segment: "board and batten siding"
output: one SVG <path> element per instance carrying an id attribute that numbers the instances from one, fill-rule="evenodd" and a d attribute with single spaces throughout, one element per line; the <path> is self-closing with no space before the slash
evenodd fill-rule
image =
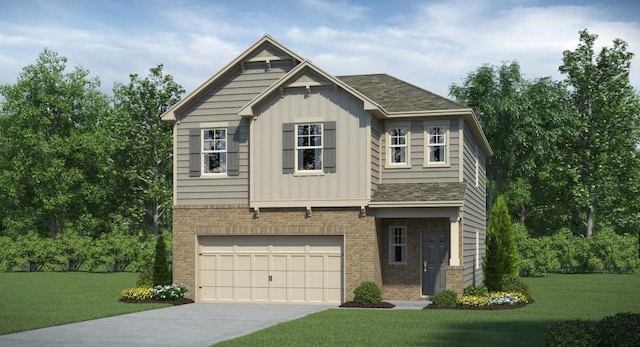
<path id="1" fill-rule="evenodd" d="M 464 144 L 463 148 L 464 154 L 463 176 L 467 186 L 464 203 L 463 218 L 463 276 L 464 287 L 472 285 L 481 285 L 484 279 L 483 274 L 482 263 L 485 250 L 486 226 L 486 202 L 485 177 L 486 159 L 482 151 L 478 147 L 471 132 L 465 124 L 463 130 L 463 134 Z M 476 259 L 476 230 L 478 231 L 479 259 Z M 478 184 L 476 187 L 476 157 L 478 160 Z"/>
<path id="2" fill-rule="evenodd" d="M 249 119 L 241 119 L 236 112 L 261 92 L 266 89 L 294 67 L 294 62 L 289 60 L 271 62 L 271 68 L 267 69 L 265 62 L 245 63 L 242 69 L 239 65 L 229 73 L 188 108 L 179 114 L 179 122 L 176 128 L 177 172 L 176 200 L 175 205 L 203 205 L 238 204 L 247 205 L 249 198 Z M 239 176 L 205 177 L 189 177 L 189 128 L 202 128 L 215 123 L 226 123 L 228 128 L 238 127 L 238 134 L 235 138 L 239 143 Z"/>
<path id="3" fill-rule="evenodd" d="M 459 149 L 460 133 L 458 118 L 445 118 L 447 119 L 411 120 L 386 120 L 383 124 L 383 132 L 381 136 L 382 183 L 426 183 L 449 182 L 459 182 L 459 172 L 460 158 Z M 425 152 L 425 128 L 431 125 L 448 125 L 449 131 L 448 142 L 448 165 L 444 167 L 430 166 L 432 167 L 423 167 L 427 156 Z M 389 129 L 406 126 L 409 124 L 410 130 L 410 137 L 409 141 L 410 149 L 410 167 L 403 167 L 393 168 L 386 165 L 389 159 L 388 154 L 388 135 Z"/>
<path id="4" fill-rule="evenodd" d="M 371 161 L 367 149 L 369 139 L 367 135 L 370 124 L 370 117 L 363 107 L 363 102 L 355 98 L 343 90 L 332 86 L 310 88 L 310 92 L 303 88 L 285 88 L 262 103 L 255 112 L 256 116 L 252 124 L 253 138 L 252 164 L 257 168 L 254 172 L 251 205 L 255 207 L 267 207 L 276 204 L 291 206 L 325 206 L 359 200 L 358 205 L 367 201 L 367 178 L 371 175 L 367 170 Z M 324 172 L 315 174 L 283 172 L 283 123 L 326 122 L 335 122 L 336 172 Z M 291 151 L 290 155 L 295 155 L 295 151 Z"/>

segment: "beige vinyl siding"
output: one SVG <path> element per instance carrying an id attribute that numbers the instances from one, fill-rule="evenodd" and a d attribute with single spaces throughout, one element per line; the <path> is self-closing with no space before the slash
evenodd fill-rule
<path id="1" fill-rule="evenodd" d="M 266 63 L 262 62 L 245 63 L 243 68 L 239 66 L 232 70 L 221 80 L 181 113 L 177 127 L 177 168 L 176 205 L 248 204 L 249 192 L 249 120 L 240 118 L 236 113 L 239 109 L 293 68 L 294 64 L 292 60 L 271 61 L 271 70 L 267 69 Z M 237 127 L 240 133 L 239 154 L 239 176 L 227 177 L 189 177 L 189 128 L 201 128 L 204 123 L 226 122 L 229 127 Z"/>
<path id="2" fill-rule="evenodd" d="M 381 156 L 383 163 L 382 182 L 386 184 L 391 183 L 423 183 L 446 182 L 459 182 L 459 167 L 460 163 L 459 144 L 460 139 L 459 134 L 459 125 L 458 118 L 437 120 L 437 119 L 425 121 L 421 120 L 388 120 L 384 122 L 384 127 L 385 131 L 381 138 Z M 444 124 L 449 126 L 448 161 L 449 165 L 445 167 L 423 167 L 426 159 L 425 146 L 425 136 L 424 129 L 431 124 Z M 389 129 L 407 124 L 409 122 L 411 132 L 409 141 L 410 143 L 410 168 L 391 168 L 387 166 L 388 156 L 387 133 Z"/>
<path id="3" fill-rule="evenodd" d="M 485 169 L 486 161 L 483 152 L 479 149 L 476 151 L 476 143 L 471 132 L 465 124 L 464 129 L 464 162 L 463 171 L 464 179 L 467 183 L 467 187 L 465 195 L 463 215 L 463 250 L 464 286 L 475 285 L 481 284 L 483 280 L 482 261 L 485 249 L 486 227 L 485 223 L 486 217 Z M 479 245 L 480 257 L 478 267 L 476 270 L 476 229 L 479 230 Z M 476 153 L 479 157 L 479 183 L 477 188 L 475 184 L 475 163 Z"/>
<path id="4" fill-rule="evenodd" d="M 371 149 L 371 185 L 372 193 L 377 190 L 378 186 L 380 182 L 381 168 L 381 150 L 380 146 L 382 133 L 380 125 L 380 121 L 376 117 L 371 117 L 371 139 L 370 143 Z"/>
<path id="5" fill-rule="evenodd" d="M 369 117 L 362 102 L 339 88 L 329 87 L 312 87 L 310 93 L 304 88 L 285 88 L 282 95 L 277 93 L 258 107 L 253 125 L 254 156 L 252 162 L 256 169 L 253 173 L 252 206 L 267 206 L 271 203 L 284 203 L 288 206 L 328 206 L 337 201 L 367 200 L 367 183 L 370 173 L 366 171 L 371 159 L 367 156 Z M 336 173 L 307 174 L 303 173 L 283 174 L 283 123 L 320 122 L 329 122 L 336 121 Z"/>

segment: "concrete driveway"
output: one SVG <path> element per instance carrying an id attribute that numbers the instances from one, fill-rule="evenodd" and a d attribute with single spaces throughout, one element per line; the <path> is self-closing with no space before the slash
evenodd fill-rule
<path id="1" fill-rule="evenodd" d="M 249 334 L 276 324 L 306 316 L 336 306 L 318 305 L 261 304 L 206 304 L 194 303 L 100 319 L 5 335 L 0 335 L 0 346 L 31 346 L 35 347 L 52 346 L 144 346 L 209 346 L 214 343 Z"/>

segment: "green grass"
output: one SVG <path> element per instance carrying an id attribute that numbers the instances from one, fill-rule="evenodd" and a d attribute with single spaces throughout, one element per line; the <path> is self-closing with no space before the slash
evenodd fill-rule
<path id="1" fill-rule="evenodd" d="M 137 274 L 133 273 L 87 273 L 83 272 L 71 273 L 52 272 L 34 273 L 0 273 L 0 289 L 3 299 L 0 311 L 0 335 L 15 332 L 117 315 L 168 306 L 164 304 L 129 304 L 118 302 L 122 290 L 135 285 Z"/>
<path id="2" fill-rule="evenodd" d="M 640 312 L 640 301 L 637 296 L 640 291 L 640 275 L 590 275 L 550 275 L 546 277 L 523 279 L 530 287 L 535 303 L 519 309 L 496 311 L 415 310 L 372 310 L 332 309 L 300 319 L 280 324 L 247 336 L 224 342 L 219 346 L 282 345 L 309 346 L 334 345 L 362 346 L 367 345 L 384 345 L 407 346 L 423 345 L 436 346 L 494 346 L 499 345 L 542 346 L 545 329 L 553 323 L 573 319 L 595 320 L 620 312 Z"/>

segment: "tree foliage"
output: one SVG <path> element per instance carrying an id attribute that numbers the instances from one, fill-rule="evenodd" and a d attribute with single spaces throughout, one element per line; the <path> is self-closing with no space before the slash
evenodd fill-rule
<path id="1" fill-rule="evenodd" d="M 117 140 L 117 147 L 113 157 L 119 167 L 126 168 L 118 173 L 127 195 L 126 207 L 138 225 L 148 226 L 157 236 L 161 225 L 169 227 L 170 208 L 172 204 L 171 186 L 172 180 L 172 127 L 170 123 L 161 121 L 160 115 L 179 100 L 185 90 L 174 81 L 172 76 L 163 73 L 163 64 L 151 69 L 148 77 L 142 78 L 136 74 L 131 74 L 129 84 L 118 83 L 114 87 L 114 114 L 108 123 L 111 136 Z"/>
<path id="2" fill-rule="evenodd" d="M 485 284 L 489 291 L 502 291 L 502 278 L 507 275 L 516 276 L 519 274 L 519 257 L 515 241 L 515 235 L 513 227 L 505 201 L 502 196 L 498 196 L 492 210 L 491 223 L 487 232 L 486 249 L 485 257 L 483 261 L 483 266 L 485 277 Z"/>

